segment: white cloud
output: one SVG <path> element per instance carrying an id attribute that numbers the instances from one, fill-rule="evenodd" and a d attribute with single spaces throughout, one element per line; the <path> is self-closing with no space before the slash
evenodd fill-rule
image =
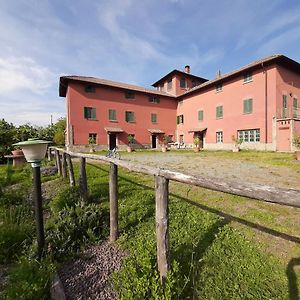
<path id="1" fill-rule="evenodd" d="M 56 75 L 51 72 L 47 67 L 39 65 L 34 59 L 27 57 L 0 57 L 0 98 L 2 94 L 6 94 L 12 92 L 16 92 L 20 90 L 26 90 L 31 92 L 35 94 L 44 94 L 53 84 L 56 79 Z"/>

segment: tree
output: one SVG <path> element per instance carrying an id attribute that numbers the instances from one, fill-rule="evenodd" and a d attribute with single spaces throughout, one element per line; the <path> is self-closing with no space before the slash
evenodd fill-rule
<path id="1" fill-rule="evenodd" d="M 12 145 L 15 141 L 15 138 L 14 140 L 16 130 L 13 124 L 11 123 L 6 122 L 3 118 L 1 121 L 0 119 L 0 157 L 2 157 L 7 154 L 10 154 L 10 152 L 12 149 L 13 148 Z"/>
<path id="2" fill-rule="evenodd" d="M 53 142 L 58 145 L 64 145 L 65 143 L 65 136 L 66 122 L 66 118 L 60 118 L 53 126 L 54 133 Z"/>

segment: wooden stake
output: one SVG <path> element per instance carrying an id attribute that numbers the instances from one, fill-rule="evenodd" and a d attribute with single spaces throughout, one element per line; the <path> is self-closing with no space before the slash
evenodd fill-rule
<path id="1" fill-rule="evenodd" d="M 110 208 L 110 241 L 113 242 L 117 240 L 118 236 L 118 167 L 114 163 L 110 163 L 109 185 Z"/>
<path id="2" fill-rule="evenodd" d="M 86 159 L 84 158 L 80 158 L 80 168 L 79 185 L 79 189 L 80 195 L 81 205 L 87 204 L 88 200 L 88 191 L 87 186 L 86 167 Z"/>
<path id="3" fill-rule="evenodd" d="M 58 174 L 61 175 L 62 175 L 62 169 L 61 165 L 60 154 L 58 150 L 56 149 L 55 148 L 56 163 L 57 168 L 58 170 Z"/>
<path id="4" fill-rule="evenodd" d="M 69 176 L 70 186 L 73 187 L 75 186 L 75 179 L 73 167 L 71 157 L 69 154 L 66 154 L 66 158 L 68 169 Z"/>
<path id="5" fill-rule="evenodd" d="M 62 154 L 62 174 L 63 178 L 67 178 L 67 167 L 66 158 L 66 154 L 64 151 Z"/>
<path id="6" fill-rule="evenodd" d="M 162 284 L 164 284 L 167 276 L 167 272 L 169 271 L 169 244 L 168 227 L 169 223 L 168 210 L 169 186 L 169 180 L 161 176 L 155 176 L 155 184 L 156 198 L 155 196 L 156 204 L 156 227 L 157 249 L 157 258 L 158 270 L 160 274 L 160 279 Z"/>

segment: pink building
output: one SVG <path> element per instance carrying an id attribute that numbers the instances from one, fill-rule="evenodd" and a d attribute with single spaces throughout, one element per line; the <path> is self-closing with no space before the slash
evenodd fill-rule
<path id="1" fill-rule="evenodd" d="M 194 136 L 200 137 L 201 145 L 204 149 L 234 149 L 234 139 L 241 139 L 241 148 L 262 150 L 293 151 L 292 139 L 295 134 L 300 134 L 300 112 L 299 107 L 300 87 L 300 64 L 282 55 L 273 55 L 255 62 L 225 75 L 218 74 L 215 79 L 209 80 L 190 74 L 190 67 L 186 66 L 184 71 L 174 70 L 157 81 L 152 85 L 157 89 L 148 89 L 137 86 L 89 77 L 75 76 L 64 76 L 60 78 L 59 94 L 67 100 L 67 128 L 66 143 L 68 148 L 85 149 L 91 140 L 96 144 L 96 148 L 103 149 L 112 148 L 117 145 L 122 148 L 128 144 L 128 135 L 133 135 L 135 140 L 135 148 L 157 148 L 162 142 L 165 135 L 169 136 L 173 141 L 192 148 Z"/>

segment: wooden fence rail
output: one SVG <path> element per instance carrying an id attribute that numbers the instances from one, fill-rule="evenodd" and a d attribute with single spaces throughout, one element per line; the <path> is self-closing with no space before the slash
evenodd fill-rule
<path id="1" fill-rule="evenodd" d="M 93 154 L 76 153 L 62 149 L 51 147 L 54 151 L 56 158 L 56 163 L 60 175 L 66 174 L 63 166 L 67 166 L 69 171 L 70 185 L 75 185 L 74 174 L 72 164 L 71 157 L 80 158 L 80 177 L 79 181 L 81 200 L 83 203 L 87 203 L 88 197 L 87 180 L 85 167 L 86 159 L 99 160 L 110 164 L 109 184 L 110 218 L 110 240 L 115 241 L 118 237 L 118 166 L 122 167 L 128 170 L 154 176 L 155 180 L 155 198 L 156 208 L 155 212 L 156 224 L 157 254 L 157 261 L 161 282 L 164 283 L 169 269 L 169 241 L 168 232 L 169 216 L 168 212 L 169 192 L 169 180 L 175 181 L 212 190 L 273 203 L 300 208 L 300 190 L 292 189 L 286 189 L 250 183 L 241 183 L 200 176 L 194 176 L 164 169 L 137 164 L 128 161 L 115 159 Z"/>

